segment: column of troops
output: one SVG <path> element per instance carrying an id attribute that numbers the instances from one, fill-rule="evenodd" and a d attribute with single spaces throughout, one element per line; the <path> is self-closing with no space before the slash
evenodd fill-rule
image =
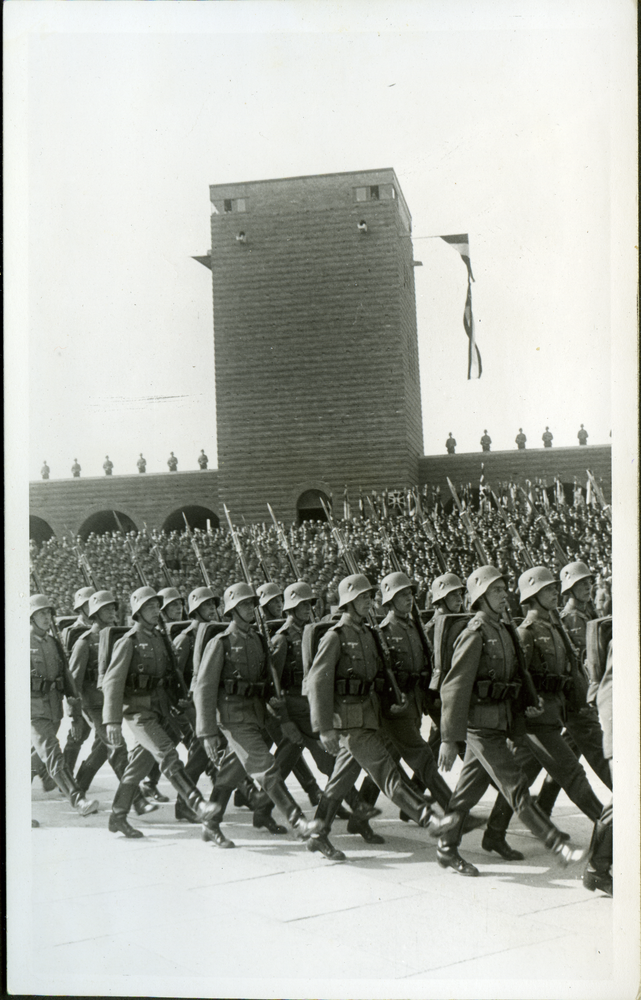
<path id="1" fill-rule="evenodd" d="M 347 821 L 347 831 L 378 845 L 385 841 L 370 823 L 381 812 L 376 803 L 381 792 L 394 803 L 404 821 L 415 823 L 436 840 L 437 864 L 469 878 L 480 872 L 459 853 L 463 835 L 475 824 L 470 812 L 492 784 L 498 794 L 482 838 L 482 848 L 509 862 L 524 859 L 505 839 L 513 812 L 561 865 L 583 863 L 583 885 L 612 895 L 612 808 L 598 801 L 580 761 L 582 755 L 603 783 L 611 789 L 611 618 L 597 618 L 591 604 L 591 572 L 583 562 L 564 565 L 558 580 L 543 565 L 527 569 L 517 581 L 523 617 L 517 626 L 509 618 L 506 580 L 494 565 L 479 566 L 465 582 L 450 571 L 431 584 L 433 614 L 417 612 L 412 581 L 402 572 L 389 573 L 376 585 L 362 573 L 351 573 L 339 583 L 337 608 L 317 621 L 314 594 L 308 583 L 297 581 L 284 588 L 239 582 L 227 587 L 222 601 L 206 586 L 189 593 L 186 616 L 179 591 L 141 586 L 130 596 L 132 627 L 116 625 L 117 602 L 111 592 L 83 587 L 75 597 L 76 618 L 58 634 L 53 603 L 41 593 L 31 597 L 32 777 L 39 774 L 47 790 L 57 786 L 83 817 L 100 808 L 88 791 L 97 771 L 107 760 L 119 779 L 107 828 L 130 839 L 144 836 L 129 820 L 132 807 L 140 817 L 169 801 L 157 787 L 161 773 L 176 790 L 175 819 L 202 825 L 202 839 L 223 850 L 235 847 L 221 827 L 229 801 L 253 811 L 253 827 L 279 837 L 291 829 L 307 848 L 337 862 L 346 858 L 330 839 L 333 822 Z M 577 847 L 550 817 L 561 787 L 589 820 L 592 837 Z M 306 817 L 285 781 L 293 774 L 315 810 Z M 65 698 L 72 722 L 64 751 L 57 738 Z M 463 764 L 455 789 L 444 779 L 458 756 Z M 75 767 L 83 741 L 93 735 L 93 747 L 79 768 Z M 548 773 L 536 799 L 529 791 L 542 768 Z M 326 782 L 321 791 L 305 758 L 305 750 Z M 122 734 L 123 719 L 134 741 L 128 752 Z M 421 731 L 425 715 L 432 721 L 427 741 Z M 559 616 L 559 591 L 569 598 Z M 376 591 L 383 614 L 374 614 Z M 207 799 L 198 784 L 212 788 Z"/>

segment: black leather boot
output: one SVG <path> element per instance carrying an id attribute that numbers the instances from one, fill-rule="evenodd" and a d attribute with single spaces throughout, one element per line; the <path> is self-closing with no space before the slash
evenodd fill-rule
<path id="1" fill-rule="evenodd" d="M 580 862 L 585 858 L 586 851 L 575 847 L 569 842 L 546 816 L 536 808 L 532 800 L 519 809 L 518 815 L 521 820 L 539 840 L 543 842 L 545 847 L 556 855 L 559 863 L 564 866 Z"/>
<path id="2" fill-rule="evenodd" d="M 187 804 L 194 812 L 201 823 L 206 823 L 217 814 L 216 802 L 206 802 L 196 785 L 185 771 L 182 764 L 170 773 L 166 771 L 166 776 L 174 788 Z"/>
<path id="3" fill-rule="evenodd" d="M 100 803 L 96 800 L 87 800 L 70 771 L 65 766 L 53 775 L 52 775 L 61 792 L 66 796 L 76 810 L 83 816 L 89 815 L 98 811 Z"/>
<path id="4" fill-rule="evenodd" d="M 223 817 L 228 803 L 232 793 L 232 789 L 225 786 L 216 786 L 213 791 L 210 800 L 215 810 L 210 819 L 203 823 L 202 830 L 202 840 L 209 842 L 222 849 L 231 849 L 235 847 L 235 844 L 225 836 L 220 827 L 220 823 Z"/>
<path id="5" fill-rule="evenodd" d="M 524 854 L 517 850 L 510 847 L 506 840 L 504 835 L 495 831 L 488 827 L 485 831 L 482 840 L 482 848 L 488 852 L 495 852 L 506 860 L 511 861 L 524 860 Z"/>
<path id="6" fill-rule="evenodd" d="M 463 876 L 472 877 L 477 877 L 479 874 L 479 870 L 460 856 L 457 847 L 441 847 L 440 844 L 437 848 L 437 862 L 440 867 L 445 868 L 450 868 Z"/>
<path id="7" fill-rule="evenodd" d="M 329 832 L 338 808 L 340 804 L 340 800 L 329 798 L 323 794 L 318 804 L 314 819 L 322 825 L 322 829 L 318 832 L 311 835 L 307 841 L 307 849 L 311 852 L 320 852 L 331 861 L 341 861 L 346 860 L 346 855 L 332 844 L 329 839 Z"/>
<path id="8" fill-rule="evenodd" d="M 434 837 L 440 836 L 458 822 L 458 814 L 443 814 L 439 812 L 440 808 L 434 804 L 427 804 L 425 799 L 412 789 L 408 783 L 401 782 L 397 785 L 391 800 L 404 812 L 420 826 L 427 829 L 430 835 Z"/>
<path id="9" fill-rule="evenodd" d="M 359 834 L 367 843 L 374 844 L 385 844 L 385 839 L 379 834 L 375 833 L 367 821 L 356 816 L 349 817 L 347 828 L 347 832 L 351 834 Z"/>
<path id="10" fill-rule="evenodd" d="M 247 808 L 253 811 L 257 808 L 257 796 L 260 794 L 253 781 L 248 775 L 236 788 L 234 795 L 234 805 L 239 808 Z"/>
<path id="11" fill-rule="evenodd" d="M 613 830 L 612 823 L 603 823 L 599 821 L 595 824 L 589 854 L 589 863 L 583 875 L 583 886 L 590 891 L 599 890 L 610 896 L 613 896 L 613 881 L 611 872 L 613 845 Z"/>
<path id="12" fill-rule="evenodd" d="M 138 785 L 133 801 L 133 807 L 138 815 L 146 815 L 159 809 L 158 803 L 147 800 Z"/>
<path id="13" fill-rule="evenodd" d="M 135 796 L 138 790 L 138 786 L 133 784 L 125 784 L 121 782 L 116 791 L 108 824 L 110 832 L 122 832 L 127 839 L 135 839 L 142 838 L 144 834 L 129 824 L 127 818 Z"/>
<path id="14" fill-rule="evenodd" d="M 313 833 L 321 832 L 323 823 L 319 820 L 307 821 L 302 811 L 289 791 L 285 783 L 281 780 L 271 788 L 268 794 L 278 809 L 283 814 L 298 837 L 305 840 Z"/>
<path id="15" fill-rule="evenodd" d="M 198 824 L 199 820 L 195 813 L 180 796 L 178 796 L 175 805 L 175 816 L 176 820 L 184 820 L 190 823 Z M 209 801 L 212 801 L 211 796 Z"/>
<path id="16" fill-rule="evenodd" d="M 270 834 L 279 835 L 283 835 L 287 833 L 287 828 L 277 823 L 273 817 L 272 812 L 274 804 L 271 800 L 266 804 L 258 807 L 254 810 L 252 824 L 255 829 L 266 829 Z"/>
<path id="17" fill-rule="evenodd" d="M 363 819 L 369 820 L 381 814 L 382 810 L 374 805 L 367 802 L 362 798 L 360 791 L 352 787 L 344 800 L 356 816 Z M 337 813 L 338 819 L 342 817 Z M 378 792 L 378 786 L 374 784 L 377 790 Z"/>
<path id="18" fill-rule="evenodd" d="M 166 803 L 170 801 L 169 797 L 160 792 L 157 786 L 161 773 L 158 763 L 155 761 L 145 781 L 142 782 L 141 788 L 145 797 L 151 800 L 162 803 Z"/>

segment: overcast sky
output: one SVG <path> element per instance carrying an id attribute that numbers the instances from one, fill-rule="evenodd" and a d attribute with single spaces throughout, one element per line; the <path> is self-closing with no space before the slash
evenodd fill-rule
<path id="1" fill-rule="evenodd" d="M 529 17 L 526 5 L 470 4 L 463 0 L 445 22 L 440 4 L 345 5 L 343 21 L 332 4 L 40 4 L 41 20 L 30 28 L 28 67 L 28 244 L 30 380 L 30 476 L 35 479 L 45 458 L 54 477 L 67 476 L 76 456 L 86 475 L 99 474 L 108 453 L 117 473 L 134 472 L 139 451 L 148 459 L 148 471 L 164 471 L 170 449 L 179 457 L 179 469 L 195 468 L 201 446 L 216 463 L 214 364 L 210 273 L 190 258 L 210 247 L 208 184 L 393 166 L 412 213 L 416 285 L 425 453 L 440 453 L 451 430 L 461 451 L 479 450 L 479 437 L 487 427 L 495 449 L 512 448 L 520 426 L 534 447 L 549 424 L 556 445 L 573 445 L 581 422 L 595 444 L 610 441 L 611 259 L 612 103 L 617 100 L 617 51 L 605 2 L 553 5 L 544 19 Z M 470 237 L 476 329 L 484 370 L 479 381 L 467 381 L 467 343 L 462 324 L 467 272 L 457 252 L 433 236 L 468 232 Z M 408 14 L 392 25 L 386 10 Z"/>

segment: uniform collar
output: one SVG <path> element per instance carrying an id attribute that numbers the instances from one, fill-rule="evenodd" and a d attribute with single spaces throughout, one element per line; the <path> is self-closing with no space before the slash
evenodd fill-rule
<path id="1" fill-rule="evenodd" d="M 150 636 L 158 633 L 156 628 L 147 625 L 141 621 L 137 621 L 135 625 L 135 631 L 143 633 Z"/>
<path id="2" fill-rule="evenodd" d="M 240 622 L 234 618 L 230 624 L 230 628 L 235 631 L 242 635 L 246 636 L 250 634 L 252 630 L 252 624 L 250 623 L 245 624 L 244 622 Z"/>
<path id="3" fill-rule="evenodd" d="M 295 631 L 300 634 L 302 634 L 303 628 L 295 619 L 292 614 L 288 614 L 287 618 L 283 627 L 286 631 Z"/>
<path id="4" fill-rule="evenodd" d="M 353 628 L 357 630 L 363 630 L 364 624 L 363 620 L 358 620 L 348 612 L 344 611 L 340 620 L 340 624 L 346 624 Z"/>
<path id="5" fill-rule="evenodd" d="M 388 613 L 383 623 L 381 624 L 393 623 L 406 628 L 409 626 L 410 620 L 409 616 L 401 616 L 395 609 L 391 609 Z"/>
<path id="6" fill-rule="evenodd" d="M 534 621 L 546 624 L 552 624 L 551 617 L 549 613 L 540 608 L 529 608 L 524 621 Z"/>
<path id="7" fill-rule="evenodd" d="M 475 616 L 493 627 L 498 628 L 502 623 L 500 616 L 494 614 L 494 613 L 483 610 L 477 611 Z"/>

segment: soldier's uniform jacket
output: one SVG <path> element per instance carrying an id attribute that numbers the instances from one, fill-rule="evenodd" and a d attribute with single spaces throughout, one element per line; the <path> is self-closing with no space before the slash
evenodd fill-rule
<path id="1" fill-rule="evenodd" d="M 70 660 L 70 669 L 83 705 L 88 708 L 101 708 L 103 704 L 103 692 L 97 688 L 98 674 L 98 654 L 100 635 L 100 626 L 96 621 L 90 629 L 80 636 L 73 647 Z"/>
<path id="2" fill-rule="evenodd" d="M 77 696 L 75 685 L 67 667 L 57 640 L 47 633 L 39 637 L 32 623 L 30 627 L 30 677 L 31 699 L 31 718 L 44 718 L 59 723 L 63 717 L 63 695 L 75 700 Z M 75 718 L 78 714 L 74 702 L 70 702 L 71 713 Z"/>
<path id="3" fill-rule="evenodd" d="M 420 719 L 426 710 L 426 698 L 425 691 L 429 688 L 430 674 L 423 646 L 414 621 L 410 618 L 403 618 L 392 609 L 381 624 L 390 650 L 392 665 L 400 690 L 408 697 L 408 707 L 404 712 L 400 713 L 400 717 Z M 383 716 L 398 718 L 399 714 L 392 716 L 389 710 L 392 702 L 388 696 L 381 698 Z"/>
<path id="4" fill-rule="evenodd" d="M 257 722 L 262 726 L 265 716 L 265 700 L 268 696 L 266 651 L 261 637 L 249 624 L 246 628 L 233 621 L 228 628 L 208 642 L 202 657 L 194 690 L 194 700 L 197 716 L 197 736 L 212 736 L 218 732 L 218 722 L 225 727 L 246 722 Z"/>
<path id="5" fill-rule="evenodd" d="M 355 728 L 376 729 L 380 727 L 380 707 L 375 688 L 384 689 L 384 678 L 377 678 L 380 662 L 375 640 L 369 628 L 355 619 L 348 613 L 344 613 L 339 621 L 322 636 L 315 657 L 305 681 L 304 690 L 309 698 L 312 727 L 315 732 L 323 732 L 331 729 L 346 730 Z"/>
<path id="6" fill-rule="evenodd" d="M 520 684 L 517 675 L 516 655 L 512 638 L 499 618 L 484 611 L 478 611 L 455 641 L 451 666 L 441 685 L 441 728 L 442 740 L 448 742 L 462 742 L 466 740 L 467 728 L 509 731 L 513 721 L 511 699 L 517 695 Z"/>
<path id="7" fill-rule="evenodd" d="M 586 609 L 580 608 L 574 597 L 571 596 L 560 615 L 568 632 L 577 648 L 578 646 L 581 664 L 585 658 L 586 648 L 586 634 L 587 624 L 593 617 L 591 613 Z"/>
<path id="8" fill-rule="evenodd" d="M 187 686 L 189 688 L 193 674 L 193 656 L 197 629 L 200 622 L 195 619 L 187 628 L 180 632 L 173 642 L 174 649 L 175 649 L 178 666 Z"/>
<path id="9" fill-rule="evenodd" d="M 530 609 L 517 631 L 523 648 L 526 662 L 537 691 L 542 696 L 544 703 L 544 714 L 527 720 L 527 728 L 534 728 L 538 725 L 562 725 L 565 718 L 565 699 L 572 685 L 572 672 L 563 641 L 558 629 L 539 609 Z"/>
<path id="10" fill-rule="evenodd" d="M 166 686 L 171 681 L 172 667 L 163 639 L 159 631 L 139 622 L 115 643 L 110 662 L 102 680 L 104 724 L 120 724 L 123 717 L 143 711 L 154 711 L 163 716 L 169 715 L 170 700 Z"/>

